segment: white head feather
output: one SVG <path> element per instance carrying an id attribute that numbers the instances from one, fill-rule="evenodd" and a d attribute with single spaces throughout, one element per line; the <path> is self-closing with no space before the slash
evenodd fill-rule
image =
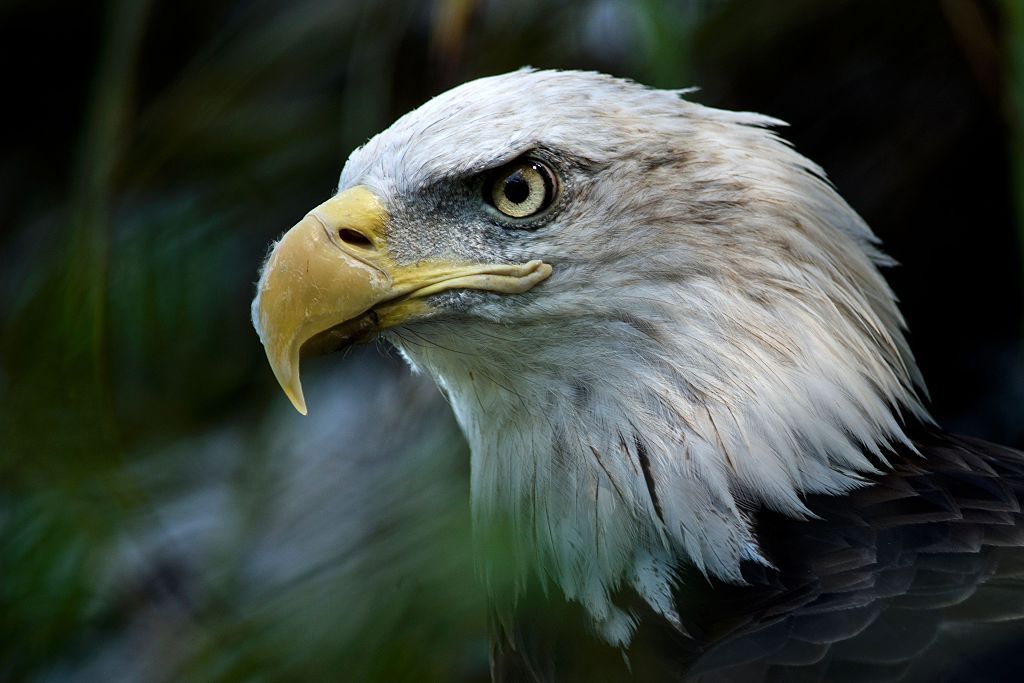
<path id="1" fill-rule="evenodd" d="M 368 184 L 398 215 L 429 187 L 497 165 L 537 148 L 561 151 L 582 163 L 563 172 L 562 207 L 552 221 L 497 248 L 458 222 L 426 234 L 410 255 L 544 260 L 555 267 L 549 280 L 524 297 L 488 296 L 475 301 L 474 316 L 417 323 L 405 334 L 390 335 L 411 363 L 434 376 L 447 393 L 472 449 L 472 494 L 476 524 L 510 520 L 516 532 L 518 569 L 557 583 L 568 597 L 584 604 L 611 642 L 628 642 L 633 619 L 612 603 L 615 591 L 629 585 L 670 620 L 676 619 L 670 596 L 676 566 L 682 559 L 724 580 L 741 581 L 741 561 L 762 561 L 749 512 L 764 507 L 798 517 L 806 514 L 804 494 L 847 492 L 884 461 L 887 444 L 906 442 L 899 415 L 929 419 L 916 394 L 921 384 L 892 292 L 876 268 L 889 263 L 869 228 L 824 178 L 824 172 L 768 130 L 781 122 L 758 114 L 721 111 L 685 101 L 680 95 L 593 73 L 524 70 L 467 83 L 430 101 L 351 154 L 339 185 Z"/>

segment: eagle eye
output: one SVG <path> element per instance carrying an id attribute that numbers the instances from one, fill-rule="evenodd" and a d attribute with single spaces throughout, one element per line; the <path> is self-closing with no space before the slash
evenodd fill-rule
<path id="1" fill-rule="evenodd" d="M 554 199 L 556 188 L 555 176 L 549 167 L 535 159 L 527 158 L 514 161 L 496 170 L 485 185 L 485 199 L 504 216 L 516 219 L 521 219 L 536 215 L 548 207 Z"/>

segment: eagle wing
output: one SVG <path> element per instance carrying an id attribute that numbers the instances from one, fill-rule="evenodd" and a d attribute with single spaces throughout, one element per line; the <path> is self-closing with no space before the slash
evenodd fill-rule
<path id="1" fill-rule="evenodd" d="M 618 600 L 638 616 L 638 629 L 627 651 L 619 652 L 589 633 L 572 606 L 564 603 L 552 613 L 527 601 L 513 627 L 498 630 L 491 656 L 495 680 L 682 680 L 706 682 L 780 680 L 813 681 L 931 681 L 941 672 L 945 680 L 997 680 L 1024 677 L 1024 659 L 1015 651 L 1024 636 L 1024 519 L 1020 510 L 1024 489 L 1024 453 L 981 441 L 923 428 L 914 440 L 919 454 L 900 451 L 892 459 L 897 465 L 870 485 L 845 496 L 811 496 L 807 504 L 819 519 L 799 521 L 768 511 L 757 512 L 758 537 L 772 568 L 750 563 L 743 570 L 749 585 L 735 586 L 708 579 L 684 566 L 675 598 L 684 629 L 675 629 L 633 596 L 622 594 Z"/>

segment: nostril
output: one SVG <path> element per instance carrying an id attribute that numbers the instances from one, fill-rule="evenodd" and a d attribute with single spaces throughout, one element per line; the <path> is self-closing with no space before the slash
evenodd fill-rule
<path id="1" fill-rule="evenodd" d="M 372 248 L 373 245 L 370 239 L 358 231 L 346 228 L 338 229 L 338 237 L 345 243 L 354 246 L 364 248 Z"/>

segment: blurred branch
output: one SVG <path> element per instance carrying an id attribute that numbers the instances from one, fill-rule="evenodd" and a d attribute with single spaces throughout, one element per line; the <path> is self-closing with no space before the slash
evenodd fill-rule
<path id="1" fill-rule="evenodd" d="M 66 341 L 84 339 L 83 360 L 92 370 L 84 376 L 92 377 L 93 390 L 104 405 L 108 403 L 103 393 L 107 350 L 105 336 L 107 323 L 106 302 L 107 276 L 109 269 L 109 204 L 111 197 L 111 181 L 119 156 L 131 100 L 137 55 L 141 44 L 149 3 L 144 0 L 112 0 L 108 6 L 107 37 L 103 44 L 94 87 L 86 116 L 70 205 L 72 228 L 63 312 L 67 327 Z M 72 363 L 79 354 L 71 354 Z"/>
<path id="2" fill-rule="evenodd" d="M 454 72 L 463 55 L 472 16 L 477 8 L 477 0 L 434 0 L 432 7 L 431 43 L 430 48 L 434 58 L 440 65 L 442 72 L 449 76 Z"/>

